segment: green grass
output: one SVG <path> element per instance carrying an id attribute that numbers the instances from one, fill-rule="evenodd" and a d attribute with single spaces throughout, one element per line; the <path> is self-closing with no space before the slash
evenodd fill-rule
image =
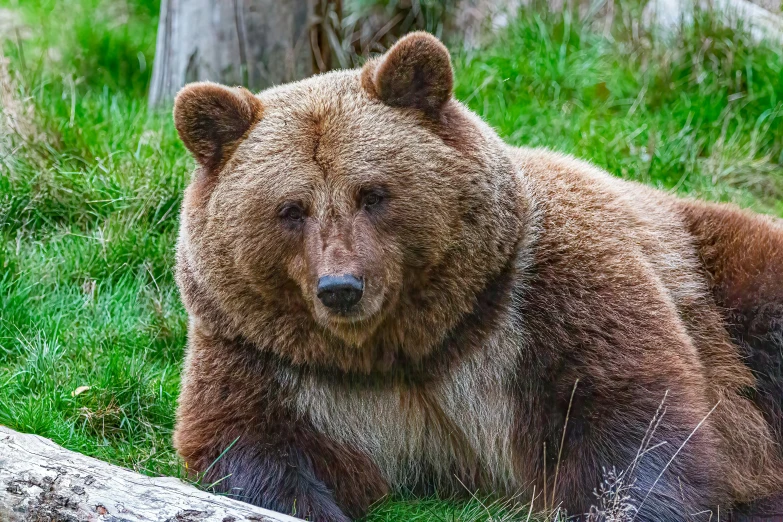
<path id="1" fill-rule="evenodd" d="M 146 110 L 145 93 L 153 57 L 158 4 L 152 0 L 113 2 L 101 0 L 0 0 L 0 7 L 19 12 L 29 27 L 0 34 L 10 73 L 0 77 L 0 94 L 6 92 L 3 121 L 11 114 L 23 135 L 11 135 L 0 126 L 0 377 L 0 424 L 49 437 L 69 448 L 151 474 L 181 474 L 181 469 L 170 442 L 186 329 L 186 316 L 178 298 L 172 273 L 178 206 L 192 163 L 176 137 L 168 112 L 153 113 Z M 534 9 L 525 13 L 493 46 L 456 56 L 457 94 L 513 143 L 549 147 L 586 158 L 618 175 L 681 193 L 740 205 L 783 216 L 783 51 L 772 44 L 754 44 L 745 33 L 726 30 L 705 16 L 669 41 L 632 28 L 634 6 L 625 6 L 608 38 L 588 23 Z M 526 512 L 478 502 L 397 499 L 380 505 L 368 519 L 373 521 L 526 519 Z M 71 396 L 79 386 L 90 386 L 90 390 Z"/>

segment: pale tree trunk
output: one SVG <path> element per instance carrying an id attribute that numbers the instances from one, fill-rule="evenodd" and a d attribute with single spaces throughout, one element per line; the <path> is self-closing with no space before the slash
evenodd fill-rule
<path id="1" fill-rule="evenodd" d="M 0 522 L 273 522 L 304 522 L 298 519 L 260 508 L 223 496 L 212 495 L 174 478 L 165 477 L 153 478 L 67 450 L 42 437 L 21 434 L 0 425 Z"/>
<path id="2" fill-rule="evenodd" d="M 311 30 L 317 17 L 318 0 L 162 0 L 153 72 L 149 94 L 149 103 L 154 106 L 172 100 L 177 91 L 188 82 L 208 80 L 233 85 L 244 85 L 255 91 L 274 85 L 306 77 L 317 71 L 311 45 Z"/>

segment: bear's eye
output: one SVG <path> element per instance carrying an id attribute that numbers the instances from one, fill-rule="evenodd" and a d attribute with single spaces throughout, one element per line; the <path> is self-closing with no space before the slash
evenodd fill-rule
<path id="1" fill-rule="evenodd" d="M 370 192 L 363 196 L 362 204 L 365 209 L 369 209 L 380 204 L 383 200 L 383 196 L 376 192 Z"/>
<path id="2" fill-rule="evenodd" d="M 280 210 L 279 214 L 281 218 L 289 222 L 294 223 L 298 223 L 303 221 L 305 216 L 304 211 L 298 204 L 287 204 Z"/>

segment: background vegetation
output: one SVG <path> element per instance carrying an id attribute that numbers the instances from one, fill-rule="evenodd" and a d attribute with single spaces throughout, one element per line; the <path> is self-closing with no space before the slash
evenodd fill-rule
<path id="1" fill-rule="evenodd" d="M 170 443 L 187 319 L 173 282 L 172 269 L 180 199 L 193 164 L 178 141 L 168 112 L 148 112 L 145 98 L 154 52 L 158 0 L 0 0 L 0 34 L 3 55 L 0 69 L 0 424 L 49 437 L 68 448 L 150 474 L 182 473 Z M 616 175 L 687 195 L 737 203 L 765 213 L 783 214 L 783 49 L 772 43 L 756 43 L 743 31 L 725 29 L 705 14 L 673 36 L 654 36 L 639 26 L 639 6 L 620 4 L 610 32 L 590 16 L 583 20 L 573 13 L 549 13 L 544 5 L 530 7 L 483 48 L 468 52 L 455 49 L 456 95 L 514 144 L 548 147 L 587 158 Z M 484 503 L 402 499 L 383 503 L 369 520 L 478 520 L 507 517 L 526 518 L 527 512 Z"/>

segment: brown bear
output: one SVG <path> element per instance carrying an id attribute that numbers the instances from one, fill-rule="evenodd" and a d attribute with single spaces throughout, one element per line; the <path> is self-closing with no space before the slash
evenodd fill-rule
<path id="1" fill-rule="evenodd" d="M 190 319 L 188 349 L 175 433 L 175 446 L 193 470 L 205 472 L 204 482 L 247 502 L 317 521 L 343 521 L 362 516 L 376 500 L 399 490 L 448 495 L 477 491 L 532 502 L 535 509 L 560 509 L 579 520 L 608 518 L 597 495 L 616 494 L 627 517 L 642 522 L 740 518 L 740 511 L 770 516 L 781 512 L 783 411 L 783 224 L 730 206 L 682 200 L 641 185 L 618 179 L 586 163 L 549 151 L 512 148 L 452 96 L 452 67 L 447 49 L 430 34 L 413 33 L 359 70 L 333 72 L 256 94 L 205 82 L 186 86 L 175 99 L 174 118 L 180 137 L 199 163 L 183 202 L 176 275 Z"/>

